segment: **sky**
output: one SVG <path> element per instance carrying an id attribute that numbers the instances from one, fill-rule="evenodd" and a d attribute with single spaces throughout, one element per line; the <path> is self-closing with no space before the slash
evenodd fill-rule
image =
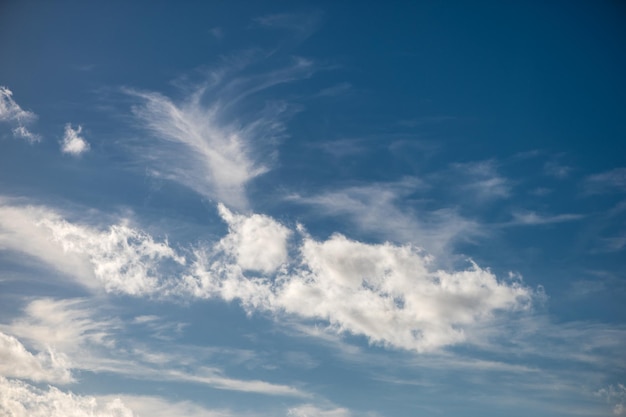
<path id="1" fill-rule="evenodd" d="M 0 415 L 10 417 L 235 417 L 626 416 L 626 8 L 618 1 L 335 2 L 325 1 L 103 2 L 6 0 L 0 3 Z"/>

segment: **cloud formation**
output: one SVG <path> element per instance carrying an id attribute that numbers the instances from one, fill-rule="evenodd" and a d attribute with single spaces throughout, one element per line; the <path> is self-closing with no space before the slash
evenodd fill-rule
<path id="1" fill-rule="evenodd" d="M 82 126 L 80 125 L 75 129 L 72 128 L 71 124 L 67 123 L 65 127 L 65 131 L 64 136 L 61 142 L 61 151 L 66 154 L 69 154 L 74 156 L 78 156 L 86 152 L 90 149 L 89 143 L 81 136 L 82 130 Z"/>
<path id="2" fill-rule="evenodd" d="M 478 226 L 474 221 L 464 218 L 453 208 L 444 208 L 433 210 L 420 210 L 414 206 L 407 207 L 399 203 L 415 193 L 427 189 L 428 185 L 416 178 L 409 177 L 396 182 L 361 185 L 346 187 L 310 196 L 291 195 L 288 200 L 312 206 L 326 215 L 340 216 L 363 231 L 373 233 L 378 237 L 395 242 L 410 242 L 426 249 L 429 253 L 440 255 L 448 250 L 457 241 L 469 238 L 480 233 Z"/>
<path id="3" fill-rule="evenodd" d="M 34 387 L 21 381 L 9 379 L 0 376 L 0 414 L 7 417 L 65 417 L 69 416 L 76 417 L 133 417 L 134 413 L 118 399 L 105 402 L 99 401 L 94 397 L 76 395 L 69 392 L 64 392 L 52 386 L 45 390 Z"/>
<path id="4" fill-rule="evenodd" d="M 410 245 L 370 244 L 354 241 L 337 234 L 324 241 L 316 241 L 300 228 L 301 241 L 297 249 L 298 254 L 283 271 L 278 272 L 273 279 L 246 273 L 237 260 L 220 258 L 219 247 L 197 250 L 189 273 L 184 279 L 187 291 L 198 297 L 218 297 L 227 300 L 239 299 L 249 311 L 259 310 L 290 314 L 302 319 L 327 321 L 333 330 L 339 333 L 345 332 L 364 336 L 372 343 L 421 352 L 431 351 L 465 341 L 465 331 L 470 331 L 473 325 L 486 322 L 500 311 L 527 309 L 532 301 L 533 292 L 518 281 L 502 282 L 490 272 L 474 264 L 467 270 L 449 272 L 431 269 L 431 256 Z M 273 245 L 281 245 L 284 237 L 278 234 Z"/>
<path id="5" fill-rule="evenodd" d="M 14 137 L 24 139 L 31 143 L 37 142 L 41 140 L 41 137 L 31 132 L 27 127 L 31 123 L 38 117 L 33 113 L 22 109 L 14 100 L 12 91 L 5 87 L 0 85 L 0 121 L 11 123 L 15 126 L 12 131 Z"/>
<path id="6" fill-rule="evenodd" d="M 0 332 L 0 375 L 7 377 L 11 377 L 30 380 L 36 382 L 47 381 L 45 382 L 67 383 L 72 382 L 73 378 L 70 371 L 67 367 L 67 361 L 63 355 L 57 354 L 50 348 L 45 352 L 34 355 L 25 348 L 21 342 L 14 337 Z"/>
<path id="7" fill-rule="evenodd" d="M 473 263 L 466 270 L 448 271 L 434 268 L 433 257 L 413 245 L 373 244 L 356 241 L 339 234 L 322 241 L 315 240 L 299 225 L 298 236 L 290 246 L 288 239 L 292 231 L 269 216 L 237 214 L 220 205 L 219 212 L 229 227 L 228 234 L 212 245 L 192 249 L 191 263 L 172 249 L 167 242 L 157 242 L 150 235 L 123 224 L 114 225 L 104 230 L 68 222 L 49 210 L 41 208 L 4 208 L 9 215 L 3 227 L 14 234 L 5 240 L 13 250 L 20 250 L 62 269 L 76 263 L 89 266 L 93 278 L 108 291 L 138 296 L 153 295 L 209 298 L 218 297 L 228 301 L 238 299 L 248 311 L 265 311 L 288 314 L 301 319 L 326 321 L 337 334 L 345 332 L 366 337 L 372 343 L 420 352 L 431 351 L 466 341 L 465 332 L 471 332 L 474 325 L 484 325 L 499 312 L 528 309 L 534 293 L 517 279 L 498 280 L 495 275 Z M 29 225 L 10 222 L 14 217 Z M 33 241 L 47 241 L 43 246 L 34 245 Z M 165 274 L 169 265 L 173 274 Z M 70 263 L 62 258 L 69 254 Z"/>
<path id="8" fill-rule="evenodd" d="M 274 144 L 284 133 L 282 119 L 288 107 L 283 103 L 264 103 L 251 113 L 248 107 L 253 103 L 252 96 L 273 86 L 308 77 L 313 73 L 313 62 L 298 57 L 287 67 L 259 75 L 238 77 L 234 75 L 242 67 L 247 67 L 249 59 L 243 58 L 227 64 L 223 69 L 211 73 L 211 80 L 194 89 L 193 93 L 181 101 L 175 101 L 159 93 L 128 90 L 126 92 L 140 101 L 133 108 L 133 112 L 144 128 L 153 133 L 158 142 L 141 149 L 141 155 L 153 164 L 155 174 L 178 182 L 215 201 L 220 201 L 231 208 L 244 209 L 248 206 L 245 188 L 250 181 L 270 169 L 267 154 L 274 152 Z M 259 151 L 265 148 L 271 151 Z"/>
<path id="9" fill-rule="evenodd" d="M 66 221 L 58 213 L 44 207 L 0 205 L 0 247 L 24 253 L 54 267 L 58 271 L 73 277 L 86 286 L 92 288 L 103 287 L 106 291 L 132 294 L 145 294 L 154 292 L 159 286 L 161 271 L 167 271 L 167 263 L 184 264 L 186 259 L 179 255 L 169 246 L 167 241 L 157 242 L 150 235 L 129 226 L 126 220 L 103 229 Z"/>

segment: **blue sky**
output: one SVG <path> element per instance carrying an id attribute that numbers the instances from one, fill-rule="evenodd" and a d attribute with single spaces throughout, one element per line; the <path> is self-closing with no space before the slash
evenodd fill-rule
<path id="1" fill-rule="evenodd" d="M 617 2 L 184 2 L 7 2 L 0 4 L 0 412 L 8 416 L 412 417 L 417 416 L 626 416 L 626 284 L 624 256 L 626 249 L 626 57 L 626 9 Z"/>

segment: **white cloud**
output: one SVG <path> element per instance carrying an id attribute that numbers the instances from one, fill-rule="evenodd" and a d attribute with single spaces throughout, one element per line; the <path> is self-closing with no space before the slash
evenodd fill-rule
<path id="1" fill-rule="evenodd" d="M 129 226 L 125 220 L 103 230 L 83 225 L 68 222 L 55 212 L 44 207 L 0 205 L 0 248 L 21 252 L 42 261 L 63 273 L 73 277 L 86 286 L 94 289 L 100 286 L 111 292 L 121 292 L 135 295 L 155 292 L 160 284 L 160 268 L 166 270 L 166 263 L 184 264 L 185 259 L 177 254 L 166 242 L 157 242 L 150 235 Z"/>
<path id="2" fill-rule="evenodd" d="M 213 72 L 211 81 L 204 84 L 183 100 L 177 102 L 160 94 L 149 92 L 128 91 L 126 92 L 140 100 L 140 104 L 133 107 L 133 112 L 147 130 L 151 131 L 160 142 L 142 145 L 139 153 L 155 166 L 155 174 L 178 182 L 213 200 L 222 202 L 230 207 L 241 209 L 248 206 L 245 188 L 251 180 L 269 170 L 269 154 L 273 153 L 275 143 L 284 133 L 284 127 L 281 120 L 288 108 L 284 103 L 266 103 L 251 111 L 252 95 L 270 87 L 310 76 L 313 70 L 313 64 L 307 60 L 297 57 L 289 67 L 254 76 L 238 77 L 232 75 L 240 67 L 246 67 L 248 59 L 239 59 L 244 62 L 229 63 L 225 69 Z M 247 106 L 240 106 L 244 100 Z"/>
<path id="3" fill-rule="evenodd" d="M 0 377 L 0 415 L 7 417 L 127 417 L 133 417 L 134 413 L 117 398 L 110 401 L 98 401 L 95 397 L 76 395 L 70 392 L 64 392 L 54 387 L 50 387 L 46 390 L 39 389 L 23 382 Z"/>
<path id="4" fill-rule="evenodd" d="M 282 384 L 276 384 L 260 380 L 246 380 L 230 378 L 222 375 L 219 370 L 202 367 L 194 373 L 181 372 L 174 370 L 166 371 L 162 377 L 165 380 L 169 379 L 179 381 L 195 382 L 209 385 L 217 389 L 265 394 L 265 395 L 286 396 L 301 397 L 302 399 L 311 395 L 294 387 Z"/>
<path id="5" fill-rule="evenodd" d="M 0 332 L 0 375 L 8 377 L 12 377 L 31 380 L 37 382 L 44 381 L 62 383 L 68 383 L 73 381 L 71 373 L 67 366 L 67 361 L 62 354 L 57 354 L 49 347 L 47 351 L 34 355 L 26 349 L 22 343 L 14 337 Z"/>
<path id="6" fill-rule="evenodd" d="M 350 240 L 341 235 L 334 235 L 326 241 L 316 241 L 304 233 L 299 250 L 299 259 L 293 261 L 272 280 L 265 278 L 247 277 L 240 265 L 227 263 L 234 260 L 221 257 L 216 249 L 198 250 L 189 275 L 185 277 L 186 290 L 199 297 L 219 297 L 227 300 L 240 299 L 247 310 L 267 310 L 278 313 L 283 312 L 302 318 L 327 321 L 334 331 L 363 335 L 373 343 L 420 352 L 431 351 L 467 340 L 464 331 L 471 331 L 473 325 L 483 324 L 500 311 L 528 308 L 533 293 L 517 281 L 501 282 L 490 272 L 475 265 L 466 270 L 449 272 L 432 269 L 430 256 L 410 245 L 368 244 Z"/>
<path id="7" fill-rule="evenodd" d="M 96 321 L 93 317 L 94 311 L 88 307 L 94 305 L 85 299 L 61 299 L 41 298 L 30 301 L 24 309 L 24 314 L 10 324 L 1 324 L 0 328 L 23 339 L 27 340 L 41 350 L 50 347 L 78 360 L 85 360 L 85 345 L 112 347 L 112 341 L 111 330 L 114 324 L 108 320 L 100 319 Z M 71 363 L 72 367 L 85 365 Z"/>
<path id="8" fill-rule="evenodd" d="M 0 364 L 0 375 L 64 383 L 73 382 L 69 369 L 88 370 L 92 372 L 107 372 L 141 380 L 187 382 L 207 385 L 215 389 L 263 394 L 268 395 L 307 398 L 309 394 L 297 388 L 283 384 L 277 384 L 261 380 L 232 378 L 224 374 L 220 369 L 204 366 L 194 357 L 141 349 L 134 338 L 124 335 L 123 347 L 119 346 L 117 334 L 125 327 L 121 320 L 100 317 L 91 300 L 84 299 L 58 300 L 44 298 L 31 301 L 24 310 L 24 314 L 9 324 L 0 324 L 0 330 L 13 334 L 48 353 L 35 356 L 31 354 L 13 337 L 0 335 L 0 357 L 16 360 L 11 364 Z M 182 349 L 180 345 L 173 345 L 173 349 Z M 193 368 L 193 373 L 182 369 Z"/>
<path id="9" fill-rule="evenodd" d="M 9 122 L 16 126 L 13 130 L 13 135 L 17 138 L 22 138 L 32 143 L 40 140 L 41 139 L 39 135 L 34 134 L 28 130 L 27 125 L 34 121 L 37 118 L 35 114 L 29 111 L 24 110 L 14 101 L 12 91 L 3 86 L 0 86 L 0 121 Z"/>
<path id="10" fill-rule="evenodd" d="M 248 311 L 260 310 L 286 313 L 305 320 L 324 320 L 336 331 L 365 336 L 373 343 L 420 352 L 435 350 L 467 340 L 464 332 L 471 332 L 473 326 L 486 324 L 499 311 L 525 309 L 531 301 L 533 293 L 516 280 L 500 281 L 492 273 L 473 264 L 466 270 L 448 272 L 434 268 L 431 256 L 411 245 L 373 244 L 358 242 L 337 234 L 324 241 L 316 241 L 302 230 L 290 258 L 287 244 L 291 231 L 268 216 L 235 214 L 221 205 L 220 213 L 229 225 L 229 233 L 211 247 L 193 249 L 194 262 L 182 272 L 182 279 L 165 275 L 168 265 L 181 269 L 186 263 L 166 242 L 155 242 L 151 236 L 123 224 L 111 226 L 106 231 L 67 222 L 48 210 L 11 208 L 4 224 L 13 234 L 0 241 L 54 265 L 56 256 L 67 254 L 75 256 L 72 261 L 82 266 L 90 264 L 92 277 L 100 281 L 106 290 L 134 295 L 176 295 L 240 300 Z M 12 217 L 35 224 L 13 226 Z M 40 247 L 36 245 L 42 240 L 48 242 Z M 38 253 L 42 248 L 47 254 Z"/>
<path id="11" fill-rule="evenodd" d="M 90 146 L 88 142 L 81 136 L 82 130 L 82 126 L 80 125 L 75 129 L 72 128 L 71 124 L 67 123 L 65 127 L 65 131 L 64 136 L 61 143 L 61 149 L 63 153 L 69 154 L 75 156 L 81 155 L 89 150 Z"/>
<path id="12" fill-rule="evenodd" d="M 188 401 L 183 401 L 173 402 L 159 397 L 147 396 L 120 395 L 116 396 L 98 397 L 98 400 L 105 400 L 112 403 L 118 399 L 125 405 L 134 412 L 137 417 L 234 417 L 237 415 L 227 410 L 210 410 L 192 402 Z"/>
<path id="13" fill-rule="evenodd" d="M 220 241 L 221 248 L 228 254 L 235 257 L 238 265 L 245 269 L 259 271 L 265 273 L 275 272 L 281 265 L 287 262 L 287 240 L 292 232 L 268 216 L 255 214 L 248 216 L 234 214 L 221 204 L 217 207 L 221 216 L 229 224 L 229 234 Z"/>

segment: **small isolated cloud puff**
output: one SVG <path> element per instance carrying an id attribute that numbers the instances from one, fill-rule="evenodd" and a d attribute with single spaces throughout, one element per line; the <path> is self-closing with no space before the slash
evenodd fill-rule
<path id="1" fill-rule="evenodd" d="M 94 397 L 77 395 L 70 392 L 66 393 L 52 386 L 45 390 L 40 389 L 20 381 L 5 378 L 0 376 L 0 415 L 8 417 L 65 417 L 69 416 L 76 417 L 133 417 L 134 413 L 117 398 L 110 401 L 99 401 Z"/>
<path id="2" fill-rule="evenodd" d="M 41 139 L 39 135 L 34 134 L 28 130 L 26 126 L 32 122 L 37 118 L 35 114 L 29 111 L 24 110 L 14 101 L 12 91 L 3 86 L 0 86 L 0 121 L 8 122 L 17 125 L 12 131 L 14 137 L 24 139 L 31 143 L 39 141 Z"/>
<path id="3" fill-rule="evenodd" d="M 42 352 L 36 355 L 34 355 L 26 349 L 20 341 L 14 337 L 0 332 L 0 375 L 7 377 L 12 377 L 30 380 L 36 382 L 47 381 L 45 382 L 67 383 L 72 382 L 73 378 L 65 360 L 63 355 L 56 354 L 50 347 L 47 352 Z"/>
<path id="4" fill-rule="evenodd" d="M 82 131 L 82 126 L 78 125 L 77 129 L 73 129 L 71 124 L 67 123 L 65 127 L 65 131 L 64 136 L 61 142 L 61 151 L 66 154 L 69 154 L 74 156 L 78 156 L 86 152 L 90 149 L 89 143 L 80 135 Z"/>

